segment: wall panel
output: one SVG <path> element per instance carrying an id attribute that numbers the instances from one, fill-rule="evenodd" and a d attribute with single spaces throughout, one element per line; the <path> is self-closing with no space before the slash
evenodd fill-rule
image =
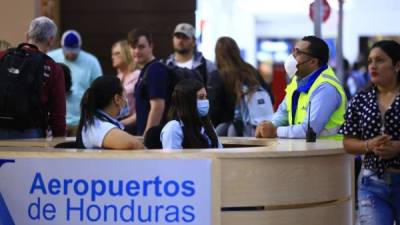
<path id="1" fill-rule="evenodd" d="M 115 74 L 114 70 L 111 66 L 111 45 L 116 41 L 126 37 L 128 31 L 136 27 L 141 27 L 146 29 L 153 33 L 155 47 L 154 52 L 156 57 L 165 57 L 172 52 L 171 35 L 176 24 L 182 22 L 195 23 L 195 16 L 196 0 L 169 0 L 165 1 L 153 0 L 116 0 L 112 1 L 106 0 L 88 0 L 86 1 L 72 0 L 67 1 L 60 1 L 60 27 L 61 33 L 69 29 L 75 29 L 79 31 L 82 36 L 83 44 L 83 48 L 98 57 L 103 68 L 104 74 Z"/>

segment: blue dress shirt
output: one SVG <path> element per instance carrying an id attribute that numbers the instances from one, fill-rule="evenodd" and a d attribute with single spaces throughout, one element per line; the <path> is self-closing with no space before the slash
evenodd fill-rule
<path id="1" fill-rule="evenodd" d="M 341 101 L 341 95 L 334 86 L 328 83 L 323 83 L 314 90 L 310 97 L 311 104 L 312 106 L 310 114 L 310 125 L 317 134 L 318 135 L 324 128 L 333 113 L 340 107 Z M 281 138 L 305 138 L 306 134 L 308 121 L 309 119 L 307 115 L 303 123 L 289 126 L 288 117 L 288 112 L 286 102 L 286 96 L 274 114 L 271 122 L 277 127 L 277 136 Z M 306 84 L 310 78 L 313 73 L 305 77 L 297 80 L 299 86 Z M 306 111 L 309 111 L 308 107 Z"/>

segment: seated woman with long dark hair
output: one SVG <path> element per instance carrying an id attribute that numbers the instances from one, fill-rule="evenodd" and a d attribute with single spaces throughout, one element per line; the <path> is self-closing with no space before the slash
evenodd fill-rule
<path id="1" fill-rule="evenodd" d="M 171 121 L 166 124 L 162 130 L 160 137 L 163 149 L 203 148 L 222 148 L 208 114 L 209 108 L 209 103 L 204 85 L 199 81 L 192 79 L 186 79 L 179 82 L 174 89 L 171 100 L 171 107 L 168 116 Z"/>
<path id="2" fill-rule="evenodd" d="M 116 149 L 120 150 L 127 149 L 143 149 L 144 147 L 142 143 L 133 136 L 123 130 L 123 125 L 116 119 L 127 103 L 126 98 L 123 93 L 123 88 L 119 79 L 114 76 L 102 76 L 95 79 L 85 93 L 81 102 L 81 115 L 77 137 L 77 144 L 79 148 L 93 148 Z"/>

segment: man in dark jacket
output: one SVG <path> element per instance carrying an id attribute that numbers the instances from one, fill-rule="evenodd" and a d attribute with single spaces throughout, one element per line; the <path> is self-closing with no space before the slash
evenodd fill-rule
<path id="1" fill-rule="evenodd" d="M 179 23 L 176 27 L 173 34 L 173 44 L 174 52 L 164 62 L 169 66 L 176 66 L 190 69 L 194 69 L 201 73 L 207 85 L 207 92 L 210 103 L 210 117 L 215 127 L 222 122 L 223 110 L 223 104 L 220 103 L 223 99 L 224 91 L 222 80 L 221 80 L 216 67 L 214 63 L 204 57 L 201 52 L 197 51 L 196 47 L 195 28 L 191 24 L 185 23 Z"/>
<path id="2" fill-rule="evenodd" d="M 46 53 L 50 48 L 56 38 L 57 28 L 55 23 L 50 19 L 46 17 L 39 17 L 32 20 L 29 27 L 26 37 L 27 42 L 20 46 L 25 49 L 24 50 L 42 58 L 43 68 L 42 80 L 43 80 L 41 92 L 38 98 L 40 98 L 39 103 L 40 119 L 28 127 L 14 127 L 13 124 L 18 124 L 19 121 L 8 122 L 9 118 L 3 117 L 0 123 L 0 139 L 33 138 L 47 137 L 48 126 L 53 137 L 61 137 L 65 136 L 66 129 L 65 116 L 66 111 L 65 104 L 65 84 L 63 72 L 60 66 L 55 63 Z M 7 50 L 0 53 L 0 58 L 2 62 L 4 57 L 11 50 Z M 36 112 L 31 112 L 30 116 L 35 115 Z M 21 104 L 20 102 L 16 102 L 13 104 Z M 1 75 L 7 75 L 2 73 Z"/>

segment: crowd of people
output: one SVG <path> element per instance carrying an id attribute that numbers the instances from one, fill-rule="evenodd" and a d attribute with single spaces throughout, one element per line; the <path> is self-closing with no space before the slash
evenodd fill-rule
<path id="1" fill-rule="evenodd" d="M 363 169 L 361 173 L 359 192 L 359 220 L 373 224 L 391 224 L 395 221 L 399 222 L 400 206 L 399 188 L 400 180 L 400 94 L 400 44 L 394 41 L 385 40 L 375 43 L 369 51 L 367 68 L 351 74 L 347 63 L 344 86 L 329 65 L 329 48 L 325 41 L 315 36 L 306 36 L 296 43 L 284 66 L 289 79 L 285 98 L 274 113 L 273 107 L 274 99 L 270 84 L 265 82 L 257 70 L 242 59 L 237 43 L 230 37 L 219 37 L 215 47 L 215 63 L 205 58 L 196 48 L 195 28 L 191 24 L 183 23 L 177 25 L 172 36 L 173 53 L 165 60 L 157 59 L 153 52 L 154 43 L 151 33 L 138 27 L 128 32 L 126 39 L 115 42 L 111 47 L 112 66 L 117 70 L 115 76 L 105 76 L 96 57 L 82 49 L 82 39 L 78 31 L 70 30 L 63 32 L 60 49 L 50 50 L 56 38 L 57 28 L 54 22 L 45 16 L 33 19 L 29 26 L 25 42 L 13 49 L 8 42 L 0 41 L 0 60 L 1 66 L 0 87 L 0 139 L 76 136 L 76 148 L 127 149 L 162 148 L 166 149 L 205 148 L 223 148 L 218 136 L 254 136 L 260 138 L 306 138 L 310 135 L 326 139 L 343 140 L 344 149 L 350 154 L 363 155 Z M 36 97 L 6 74 L 19 74 L 30 77 L 39 92 Z M 134 135 L 145 136 L 145 145 Z M 27 112 L 33 119 L 26 121 Z M 178 80 L 173 82 L 171 76 Z M 11 94 L 5 91 L 18 92 Z"/>

